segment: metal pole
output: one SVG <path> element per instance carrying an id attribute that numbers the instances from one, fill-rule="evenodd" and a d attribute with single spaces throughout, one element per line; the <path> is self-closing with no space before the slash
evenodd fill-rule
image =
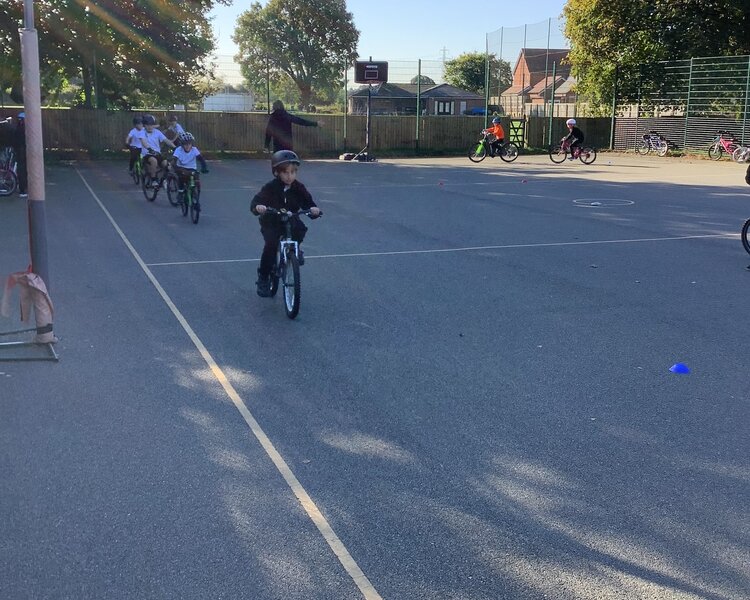
<path id="1" fill-rule="evenodd" d="M 746 87 L 745 106 L 743 116 L 743 123 L 741 143 L 744 145 L 745 143 L 745 132 L 748 114 L 748 112 L 750 109 L 750 56 L 748 56 L 748 61 L 747 80 Z"/>
<path id="2" fill-rule="evenodd" d="M 416 102 L 416 121 L 415 144 L 415 148 L 416 152 L 419 152 L 420 134 L 420 125 L 421 103 L 421 59 L 418 59 L 417 93 Z"/>
<path id="3" fill-rule="evenodd" d="M 615 125 L 615 119 L 617 102 L 618 82 L 618 67 L 616 64 L 614 74 L 613 92 L 612 109 L 611 119 L 610 134 L 610 140 L 609 149 L 614 151 Z"/>
<path id="4" fill-rule="evenodd" d="M 45 197 L 45 183 L 41 107 L 38 37 L 34 26 L 33 0 L 24 0 L 24 28 L 20 30 L 23 79 L 23 94 L 25 118 L 26 160 L 28 179 L 28 213 L 31 266 L 32 271 L 41 277 L 49 291 L 51 286 L 49 277 L 46 226 Z"/>
<path id="5" fill-rule="evenodd" d="M 270 90 L 270 64 L 269 57 L 267 54 L 266 61 L 266 84 L 267 106 L 267 112 L 269 115 L 271 111 Z"/>
<path id="6" fill-rule="evenodd" d="M 347 144 L 347 128 L 348 106 L 348 64 L 345 64 L 344 73 L 344 89 L 345 93 L 344 102 L 344 109 L 343 132 L 343 138 L 344 152 L 346 152 Z"/>
<path id="7" fill-rule="evenodd" d="M 485 34 L 484 37 L 484 127 L 486 130 L 489 117 L 490 107 L 490 41 L 489 34 Z"/>
<path id="8" fill-rule="evenodd" d="M 499 60 L 502 61 L 503 59 L 503 47 L 504 27 L 501 27 L 501 37 L 500 41 Z M 501 106 L 501 82 L 498 76 L 498 105 Z"/>
<path id="9" fill-rule="evenodd" d="M 690 65 L 688 85 L 688 91 L 686 107 L 685 116 L 685 130 L 683 142 L 683 148 L 686 152 L 687 148 L 687 140 L 688 132 L 689 116 L 691 93 L 693 70 L 694 59 L 692 57 L 690 60 Z"/>
<path id="10" fill-rule="evenodd" d="M 372 85 L 368 83 L 368 101 L 367 106 L 366 129 L 366 144 L 365 146 L 366 158 L 369 162 L 370 150 L 370 140 L 371 118 L 371 91 Z"/>
<path id="11" fill-rule="evenodd" d="M 546 117 L 547 112 L 547 108 L 548 100 L 547 96 L 548 78 L 548 71 L 549 53 L 551 30 L 551 17 L 548 20 L 548 33 L 546 54 L 545 61 L 545 75 L 544 98 L 544 113 Z"/>
<path id="12" fill-rule="evenodd" d="M 553 125 L 554 109 L 555 99 L 554 92 L 555 94 L 556 72 L 556 61 L 553 61 L 552 76 L 552 85 L 550 101 L 551 105 L 550 109 L 549 124 L 548 141 L 548 145 L 551 146 L 552 144 L 552 133 Z"/>

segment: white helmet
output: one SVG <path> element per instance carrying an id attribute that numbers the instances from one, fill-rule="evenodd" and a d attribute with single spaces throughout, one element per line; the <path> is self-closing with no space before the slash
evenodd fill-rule
<path id="1" fill-rule="evenodd" d="M 566 121 L 566 125 L 576 126 L 576 120 L 572 118 L 571 118 Z"/>

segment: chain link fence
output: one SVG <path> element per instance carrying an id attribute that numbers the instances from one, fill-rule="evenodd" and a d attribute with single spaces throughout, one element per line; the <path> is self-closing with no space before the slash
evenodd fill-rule
<path id="1" fill-rule="evenodd" d="M 666 137 L 672 148 L 688 151 L 706 150 L 721 131 L 729 132 L 742 144 L 750 144 L 750 56 L 706 57 L 640 66 L 637 77 L 629 79 L 629 86 L 618 90 L 614 144 L 615 149 L 626 150 L 636 148 L 645 133 L 654 131 Z"/>

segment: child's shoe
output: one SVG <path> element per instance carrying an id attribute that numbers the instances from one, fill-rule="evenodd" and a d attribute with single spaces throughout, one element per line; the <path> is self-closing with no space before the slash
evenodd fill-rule
<path id="1" fill-rule="evenodd" d="M 269 276 L 264 276 L 258 270 L 258 279 L 256 282 L 256 289 L 258 296 L 263 297 L 271 297 L 270 283 Z"/>

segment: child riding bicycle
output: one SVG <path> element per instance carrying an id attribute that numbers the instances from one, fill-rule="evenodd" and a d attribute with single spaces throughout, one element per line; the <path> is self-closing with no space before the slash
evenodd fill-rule
<path id="1" fill-rule="evenodd" d="M 179 187 L 179 192 L 184 192 L 185 188 L 188 184 L 191 174 L 193 174 L 197 185 L 199 185 L 199 178 L 197 170 L 197 164 L 201 165 L 201 173 L 207 174 L 208 170 L 206 162 L 197 147 L 193 146 L 194 140 L 194 136 L 188 132 L 183 132 L 178 139 L 180 146 L 175 149 L 173 153 L 175 164 L 175 171 L 178 177 Z"/>
<path id="2" fill-rule="evenodd" d="M 252 200 L 250 209 L 253 214 L 260 216 L 261 233 L 264 239 L 264 245 L 258 270 L 257 294 L 262 297 L 271 297 L 270 278 L 275 260 L 277 246 L 280 238 L 284 233 L 283 226 L 275 215 L 265 214 L 268 208 L 279 210 L 283 209 L 292 212 L 309 209 L 311 218 L 318 218 L 320 211 L 307 189 L 297 178 L 298 168 L 301 162 L 297 154 L 289 150 L 279 150 L 272 155 L 271 166 L 274 179 L 264 185 Z M 292 239 L 299 244 L 303 241 L 307 228 L 298 216 L 292 218 Z M 300 265 L 304 264 L 304 255 L 300 249 L 298 255 Z"/>
<path id="3" fill-rule="evenodd" d="M 575 160 L 579 155 L 584 139 L 584 134 L 577 126 L 575 118 L 571 118 L 566 121 L 566 125 L 569 131 L 568 135 L 563 138 L 562 142 L 569 145 L 570 153 L 568 160 Z"/>
<path id="4" fill-rule="evenodd" d="M 492 121 L 492 126 L 482 131 L 482 133 L 489 133 L 493 135 L 495 139 L 490 144 L 490 156 L 494 156 L 499 153 L 501 148 L 504 143 L 505 134 L 502 126 L 500 117 L 495 116 Z"/>

